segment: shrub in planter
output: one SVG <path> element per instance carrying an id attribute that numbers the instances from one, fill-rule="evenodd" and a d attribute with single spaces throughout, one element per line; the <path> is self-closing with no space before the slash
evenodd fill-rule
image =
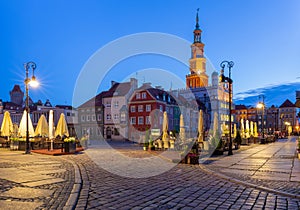
<path id="1" fill-rule="evenodd" d="M 242 139 L 239 131 L 237 131 L 237 134 L 233 142 L 234 142 L 236 148 L 238 149 L 240 146 L 242 142 Z"/>
<path id="2" fill-rule="evenodd" d="M 76 141 L 75 137 L 69 137 L 64 139 L 64 144 L 65 152 L 75 152 L 76 150 L 76 146 L 75 139 Z"/>

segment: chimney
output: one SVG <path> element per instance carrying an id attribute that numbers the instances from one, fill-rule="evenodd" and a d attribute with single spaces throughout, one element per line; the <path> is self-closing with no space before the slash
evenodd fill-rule
<path id="1" fill-rule="evenodd" d="M 112 87 L 118 82 L 113 81 L 111 81 L 111 87 Z"/>
<path id="2" fill-rule="evenodd" d="M 137 79 L 133 78 L 130 78 L 130 82 L 131 86 L 133 89 L 133 90 L 137 89 L 138 85 L 138 83 Z"/>

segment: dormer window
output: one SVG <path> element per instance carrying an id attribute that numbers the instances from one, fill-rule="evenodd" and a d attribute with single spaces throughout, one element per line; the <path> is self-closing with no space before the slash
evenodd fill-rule
<path id="1" fill-rule="evenodd" d="M 140 93 L 136 93 L 136 99 L 140 99 Z"/>

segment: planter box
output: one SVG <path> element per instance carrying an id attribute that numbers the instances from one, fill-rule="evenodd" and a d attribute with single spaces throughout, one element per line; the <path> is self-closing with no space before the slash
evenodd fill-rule
<path id="1" fill-rule="evenodd" d="M 74 142 L 64 142 L 64 151 L 68 153 L 71 153 L 76 151 L 76 143 Z"/>
<path id="2" fill-rule="evenodd" d="M 199 156 L 195 156 L 193 155 L 194 156 L 188 155 L 187 158 L 187 164 L 199 164 Z"/>
<path id="3" fill-rule="evenodd" d="M 183 158 L 182 156 L 182 161 L 181 159 L 180 163 L 187 164 L 199 164 L 199 156 L 197 155 L 192 154 L 188 154 Z"/>
<path id="4" fill-rule="evenodd" d="M 26 141 L 19 141 L 18 151 L 19 150 L 25 151 L 26 147 Z M 29 146 L 31 143 L 32 142 L 29 142 Z"/>

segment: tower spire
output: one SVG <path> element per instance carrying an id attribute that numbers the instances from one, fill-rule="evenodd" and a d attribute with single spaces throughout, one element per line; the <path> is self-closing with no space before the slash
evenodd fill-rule
<path id="1" fill-rule="evenodd" d="M 196 20 L 196 25 L 194 31 L 194 43 L 201 43 L 201 32 L 202 32 L 199 26 L 199 15 L 198 17 L 199 8 L 197 9 Z"/>
<path id="2" fill-rule="evenodd" d="M 196 27 L 195 25 L 196 29 L 200 29 L 199 26 L 199 17 L 198 16 L 199 8 L 197 8 L 196 21 Z"/>

